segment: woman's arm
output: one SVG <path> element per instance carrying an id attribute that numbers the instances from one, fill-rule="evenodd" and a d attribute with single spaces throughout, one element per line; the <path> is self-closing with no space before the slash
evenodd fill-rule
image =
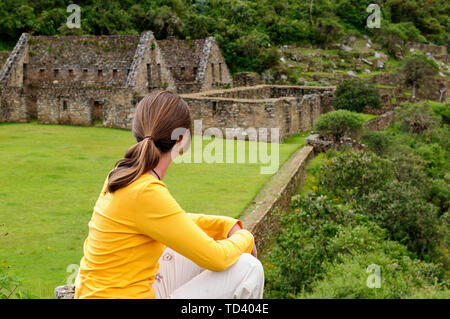
<path id="1" fill-rule="evenodd" d="M 135 220 L 137 229 L 144 234 L 164 244 L 173 249 L 187 258 L 193 261 L 201 267 L 212 270 L 219 271 L 226 269 L 237 261 L 242 253 L 246 252 L 250 253 L 254 245 L 254 239 L 251 233 L 242 229 L 237 231 L 227 239 L 215 240 L 209 236 L 195 224 L 191 217 L 186 214 L 170 194 L 166 187 L 159 184 L 151 183 L 141 191 L 136 200 L 138 204 L 135 213 Z"/>
<path id="2" fill-rule="evenodd" d="M 229 234 L 233 227 L 238 227 L 239 229 L 243 229 L 242 221 L 229 217 L 225 216 L 209 215 L 198 214 L 186 213 L 188 217 L 190 217 L 196 225 L 202 229 L 208 236 L 216 240 L 225 239 L 229 237 Z M 237 229 L 238 228 L 234 228 L 236 232 Z"/>

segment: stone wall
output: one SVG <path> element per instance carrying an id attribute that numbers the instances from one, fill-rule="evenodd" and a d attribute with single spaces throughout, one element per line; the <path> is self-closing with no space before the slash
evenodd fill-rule
<path id="1" fill-rule="evenodd" d="M 0 86 L 0 122 L 28 122 L 30 117 L 28 113 L 26 108 L 27 104 L 26 102 L 27 98 L 22 89 L 23 88 L 13 87 Z"/>
<path id="2" fill-rule="evenodd" d="M 226 90 L 217 90 L 181 95 L 188 104 L 190 108 L 193 120 L 202 119 L 203 131 L 213 127 L 221 129 L 225 136 L 226 129 L 233 128 L 237 138 L 255 140 L 254 136 L 249 136 L 246 130 L 250 128 L 258 129 L 263 128 L 267 129 L 278 128 L 280 134 L 278 140 L 266 139 L 259 139 L 260 141 L 275 142 L 282 142 L 284 138 L 300 132 L 312 129 L 315 121 L 319 118 L 321 114 L 332 110 L 331 101 L 334 88 L 330 87 L 325 88 L 317 87 L 275 86 L 262 85 L 244 88 L 243 87 Z"/>
<path id="3" fill-rule="evenodd" d="M 258 73 L 254 72 L 240 72 L 233 75 L 233 84 L 235 87 L 248 86 L 254 86 L 262 84 L 262 80 L 260 75 Z"/>
<path id="4" fill-rule="evenodd" d="M 445 46 L 440 46 L 428 44 L 416 43 L 409 43 L 406 45 L 410 48 L 416 49 L 432 54 L 433 56 L 438 55 L 443 55 L 447 54 L 447 47 Z"/>
<path id="5" fill-rule="evenodd" d="M 447 64 L 450 64 L 450 54 L 444 54 L 446 55 L 437 56 L 436 58 L 441 61 Z"/>
<path id="6" fill-rule="evenodd" d="M 268 237 L 276 234 L 279 230 L 278 216 L 277 213 L 288 210 L 291 204 L 291 199 L 306 176 L 306 166 L 308 162 L 315 154 L 312 146 L 306 146 L 299 150 L 287 160 L 274 176 L 263 187 L 258 193 L 252 202 L 246 209 L 240 218 L 245 228 L 253 233 L 257 247 L 260 251 L 267 242 Z M 277 182 L 271 182 L 277 179 Z"/>
<path id="7" fill-rule="evenodd" d="M 23 82 L 23 70 L 22 66 L 27 56 L 27 46 L 29 35 L 24 32 L 19 39 L 13 50 L 5 63 L 0 71 L 0 85 L 16 87 L 21 87 Z"/>
<path id="8" fill-rule="evenodd" d="M 94 120 L 98 120 L 102 121 L 104 126 L 111 127 L 131 129 L 131 122 L 134 114 L 135 100 L 131 91 L 124 88 L 44 88 L 39 90 L 37 106 L 37 116 L 40 123 L 66 124 L 79 125 L 92 125 Z"/>
<path id="9" fill-rule="evenodd" d="M 233 80 L 227 66 L 225 61 L 215 40 L 216 39 L 212 37 L 210 37 L 205 40 L 203 51 L 203 55 L 200 61 L 199 66 L 199 73 L 196 79 L 198 82 L 202 83 L 201 91 L 205 91 L 210 90 L 216 88 L 223 88 L 228 85 L 228 86 L 232 86 Z"/>
<path id="10" fill-rule="evenodd" d="M 394 123 L 395 117 L 394 111 L 390 111 L 380 115 L 376 118 L 366 122 L 363 126 L 365 130 L 378 131 L 383 130 L 390 126 L 390 125 Z"/>

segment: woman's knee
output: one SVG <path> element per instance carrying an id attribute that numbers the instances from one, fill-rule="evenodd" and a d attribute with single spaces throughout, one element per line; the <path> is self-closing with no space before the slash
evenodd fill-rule
<path id="1" fill-rule="evenodd" d="M 243 268 L 252 272 L 253 275 L 257 276 L 259 280 L 264 280 L 264 270 L 261 262 L 256 258 L 250 254 L 246 253 L 243 253 L 240 257 L 238 261 L 235 263 L 237 264 L 239 268 Z"/>

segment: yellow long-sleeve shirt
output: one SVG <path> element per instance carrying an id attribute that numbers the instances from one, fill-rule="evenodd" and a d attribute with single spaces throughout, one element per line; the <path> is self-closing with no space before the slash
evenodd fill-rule
<path id="1" fill-rule="evenodd" d="M 228 217 L 185 213 L 169 192 L 165 184 L 149 174 L 145 174 L 133 183 L 112 193 L 106 192 L 106 182 L 96 203 L 89 225 L 89 234 L 84 244 L 84 255 L 81 260 L 79 273 L 75 282 L 76 289 L 75 298 L 156 298 L 152 286 L 158 268 L 158 260 L 167 246 L 190 259 L 203 268 L 216 271 L 224 270 L 236 262 L 240 255 L 244 252 L 250 253 L 254 244 L 254 239 L 251 233 L 242 229 L 227 238 L 228 233 L 237 222 L 242 226 L 241 221 Z"/>

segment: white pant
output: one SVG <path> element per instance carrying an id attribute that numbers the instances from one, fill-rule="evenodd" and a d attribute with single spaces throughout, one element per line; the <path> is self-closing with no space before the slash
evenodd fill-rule
<path id="1" fill-rule="evenodd" d="M 166 248 L 159 260 L 159 269 L 152 286 L 155 292 L 157 299 L 165 299 L 169 298 L 176 299 L 261 299 L 263 295 L 264 281 L 264 273 L 262 263 L 250 254 L 243 253 L 236 263 L 224 271 L 217 272 L 204 269 L 200 267 L 190 260 L 179 254 L 170 248 Z"/>

